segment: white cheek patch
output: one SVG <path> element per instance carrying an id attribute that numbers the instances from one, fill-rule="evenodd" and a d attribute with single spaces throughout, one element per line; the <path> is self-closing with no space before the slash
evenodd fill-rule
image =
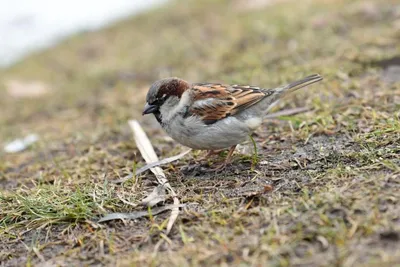
<path id="1" fill-rule="evenodd" d="M 254 117 L 256 118 L 251 118 L 244 121 L 248 128 L 250 128 L 252 130 L 256 130 L 262 123 L 262 119 L 258 117 Z"/>
<path id="2" fill-rule="evenodd" d="M 185 93 L 183 93 L 179 102 L 179 103 L 174 110 L 174 113 L 176 113 L 180 111 L 186 106 L 190 103 L 190 101 L 189 94 Z"/>
<path id="3" fill-rule="evenodd" d="M 167 102 L 162 106 L 170 105 L 165 109 L 164 110 L 166 111 L 163 112 L 164 120 L 169 120 L 174 117 L 179 112 L 184 108 L 190 103 L 190 99 L 189 94 L 185 92 L 185 93 L 182 94 L 180 101 L 176 104 L 171 106 L 170 103 L 166 103 L 169 101 L 167 99 Z M 178 99 L 179 98 L 175 97 L 174 98 Z M 173 97 L 170 97 L 171 100 Z"/>

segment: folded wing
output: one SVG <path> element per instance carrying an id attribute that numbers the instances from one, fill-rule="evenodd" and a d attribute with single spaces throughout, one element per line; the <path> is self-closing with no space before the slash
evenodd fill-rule
<path id="1" fill-rule="evenodd" d="M 212 124 L 219 120 L 235 114 L 255 104 L 270 95 L 269 91 L 264 91 L 257 87 L 250 86 L 230 85 L 214 84 L 208 83 L 210 84 L 194 84 L 190 90 L 194 99 L 194 100 L 188 111 L 191 114 L 199 116 L 207 124 Z"/>

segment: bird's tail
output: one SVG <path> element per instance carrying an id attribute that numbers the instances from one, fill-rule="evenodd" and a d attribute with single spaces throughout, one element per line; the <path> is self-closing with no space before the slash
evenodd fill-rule
<path id="1" fill-rule="evenodd" d="M 318 74 L 315 74 L 308 76 L 300 80 L 295 81 L 286 85 L 279 87 L 275 89 L 276 93 L 280 94 L 284 93 L 284 94 L 292 92 L 312 84 L 320 81 L 324 78 Z"/>
<path id="2" fill-rule="evenodd" d="M 268 113 L 279 101 L 283 96 L 289 93 L 297 90 L 312 84 L 320 81 L 324 78 L 318 74 L 315 74 L 308 76 L 300 80 L 295 81 L 286 85 L 278 87 L 274 89 L 268 89 L 268 91 L 273 91 L 273 92 L 270 96 L 265 99 L 264 104 L 266 108 L 265 109 L 265 113 Z"/>

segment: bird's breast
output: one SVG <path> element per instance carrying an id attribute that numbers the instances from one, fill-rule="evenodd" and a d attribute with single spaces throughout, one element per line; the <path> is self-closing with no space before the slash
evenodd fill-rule
<path id="1" fill-rule="evenodd" d="M 198 117 L 192 116 L 191 117 L 183 118 L 182 117 L 176 118 L 163 126 L 167 133 L 176 141 L 184 145 L 195 149 L 208 150 L 212 150 L 228 148 L 234 145 L 244 142 L 251 132 L 250 128 L 244 123 L 233 117 L 230 117 L 209 125 L 204 124 Z M 257 124 L 254 120 L 251 125 L 255 126 Z"/>

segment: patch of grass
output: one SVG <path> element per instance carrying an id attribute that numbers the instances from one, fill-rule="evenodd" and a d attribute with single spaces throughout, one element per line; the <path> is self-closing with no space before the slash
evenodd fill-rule
<path id="1" fill-rule="evenodd" d="M 7 231 L 11 228 L 22 227 L 36 228 L 44 224 L 55 224 L 63 222 L 79 223 L 88 220 L 93 220 L 105 211 L 105 207 L 121 206 L 118 201 L 108 189 L 109 185 L 105 184 L 100 189 L 98 186 L 92 187 L 88 184 L 84 185 L 72 185 L 68 186 L 62 185 L 59 180 L 54 185 L 44 184 L 35 186 L 34 189 L 22 188 L 13 193 L 2 193 L 1 198 L 1 206 L 2 214 L 0 221 L 3 231 Z"/>

